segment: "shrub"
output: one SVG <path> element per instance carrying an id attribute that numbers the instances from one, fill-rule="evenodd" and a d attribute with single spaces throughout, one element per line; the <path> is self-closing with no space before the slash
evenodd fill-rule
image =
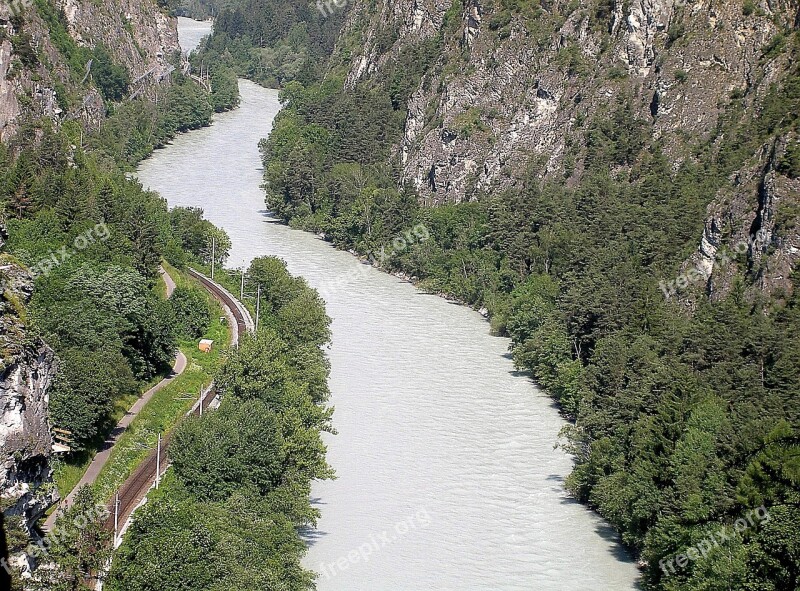
<path id="1" fill-rule="evenodd" d="M 765 59 L 771 59 L 778 56 L 782 52 L 786 45 L 786 37 L 782 34 L 778 32 L 762 49 L 762 54 Z"/>
<path id="2" fill-rule="evenodd" d="M 208 328 L 212 320 L 208 302 L 204 293 L 197 289 L 177 287 L 170 298 L 170 302 L 175 316 L 177 334 L 192 339 L 201 337 Z"/>
<path id="3" fill-rule="evenodd" d="M 110 55 L 104 46 L 98 45 L 93 52 L 92 75 L 94 81 L 98 89 L 106 100 L 115 101 L 119 101 L 127 94 L 130 82 L 130 78 L 127 69 L 114 63 Z"/>

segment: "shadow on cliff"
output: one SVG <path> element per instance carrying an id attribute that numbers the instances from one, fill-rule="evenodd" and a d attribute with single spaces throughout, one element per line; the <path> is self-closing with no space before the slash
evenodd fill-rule
<path id="1" fill-rule="evenodd" d="M 5 568 L 8 564 L 9 554 L 6 536 L 5 519 L 4 514 L 0 511 L 0 566 L 0 591 L 9 590 L 11 589 L 11 578 L 10 574 Z"/>

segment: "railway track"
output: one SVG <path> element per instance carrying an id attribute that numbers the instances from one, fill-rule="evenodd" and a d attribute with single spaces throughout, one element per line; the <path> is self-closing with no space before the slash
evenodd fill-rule
<path id="1" fill-rule="evenodd" d="M 242 303 L 223 287 L 216 283 L 206 276 L 192 268 L 188 269 L 189 274 L 200 282 L 223 306 L 228 314 L 233 317 L 235 326 L 234 334 L 232 337 L 232 345 L 238 344 L 238 336 L 247 332 L 255 332 L 255 324 L 249 312 Z"/>
<path id="2" fill-rule="evenodd" d="M 160 465 L 161 476 L 168 467 L 168 454 L 171 437 L 170 433 L 162 442 L 160 463 L 157 457 L 157 450 L 153 450 L 129 477 L 121 487 L 118 493 L 107 506 L 110 516 L 104 524 L 107 530 L 113 533 L 126 524 L 135 510 L 140 505 L 155 482 L 157 469 Z M 255 327 L 254 322 L 248 310 L 231 294 L 221 286 L 204 275 L 190 268 L 189 273 L 196 279 L 223 305 L 229 318 L 233 320 L 231 324 L 231 344 L 237 345 L 241 334 L 254 331 Z M 199 415 L 212 404 L 218 393 L 213 382 L 203 393 L 200 401 L 188 412 L 186 416 Z"/>
<path id="3" fill-rule="evenodd" d="M 157 455 L 157 450 L 153 450 L 148 456 L 128 478 L 119 491 L 118 495 L 108 505 L 109 517 L 105 523 L 105 528 L 113 534 L 117 525 L 125 524 L 130 518 L 132 514 L 146 496 L 156 479 L 156 471 L 159 466 Z M 162 440 L 160 469 L 162 477 L 168 467 L 168 454 L 171 438 L 171 434 Z M 213 384 L 204 391 L 202 402 L 204 410 L 208 408 L 217 396 L 217 391 Z M 186 416 L 199 416 L 201 412 L 199 401 Z M 115 505 L 119 502 L 117 517 L 117 523 L 115 523 Z"/>

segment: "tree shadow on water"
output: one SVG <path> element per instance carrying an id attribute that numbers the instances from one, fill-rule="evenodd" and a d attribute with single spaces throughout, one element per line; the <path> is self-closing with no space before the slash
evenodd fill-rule
<path id="1" fill-rule="evenodd" d="M 632 550 L 624 544 L 618 532 L 606 521 L 589 507 L 573 497 L 568 495 L 564 489 L 564 495 L 561 500 L 561 504 L 577 506 L 583 510 L 591 514 L 596 520 L 594 528 L 595 533 L 607 543 L 607 550 L 615 560 L 623 564 L 632 565 L 636 567 L 637 560 Z M 556 481 L 561 483 L 563 491 L 564 476 L 556 475 L 550 475 L 547 479 L 551 481 Z M 637 590 L 642 590 L 640 576 L 633 588 Z"/>

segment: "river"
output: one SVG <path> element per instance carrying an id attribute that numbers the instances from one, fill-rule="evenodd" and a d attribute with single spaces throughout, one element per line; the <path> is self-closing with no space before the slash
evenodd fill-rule
<path id="1" fill-rule="evenodd" d="M 258 141 L 269 134 L 273 118 L 280 108 L 276 92 L 241 80 L 242 105 L 238 110 L 217 116 L 213 126 L 181 136 L 142 165 L 138 175 L 144 185 L 160 192 L 172 206 L 202 206 L 208 219 L 227 230 L 233 242 L 229 266 L 244 266 L 255 256 L 272 255 L 285 259 L 291 272 L 303 276 L 323 294 L 332 320 L 331 385 L 337 435 L 325 438 L 338 479 L 314 485 L 313 500 L 322 513 L 317 529 L 310 537 L 306 566 L 320 573 L 319 591 L 622 591 L 636 588 L 637 570 L 605 522 L 564 493 L 563 482 L 571 467 L 571 458 L 553 446 L 564 423 L 550 399 L 514 368 L 508 354 L 508 339 L 490 336 L 488 323 L 475 311 L 417 291 L 413 286 L 371 268 L 313 236 L 276 223 L 264 210 Z"/>
<path id="2" fill-rule="evenodd" d="M 211 21 L 198 21 L 183 17 L 178 17 L 179 43 L 183 51 L 188 54 L 197 48 L 204 37 L 210 34 L 212 25 Z"/>

